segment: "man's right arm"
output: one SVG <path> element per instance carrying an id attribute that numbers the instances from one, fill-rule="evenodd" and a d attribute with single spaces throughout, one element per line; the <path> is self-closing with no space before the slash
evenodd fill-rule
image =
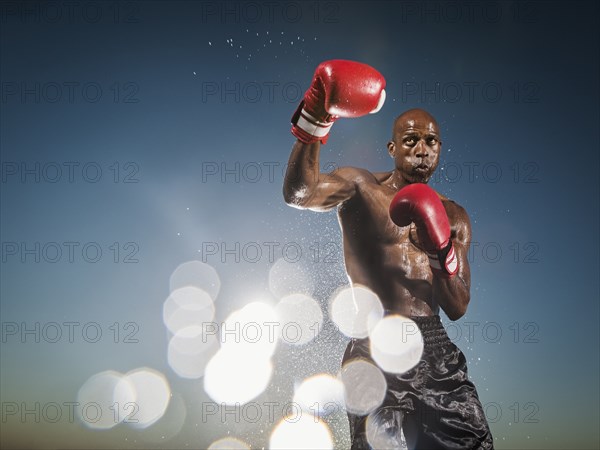
<path id="1" fill-rule="evenodd" d="M 289 161 L 283 188 L 284 200 L 291 206 L 319 211 L 326 211 L 351 198 L 356 192 L 356 168 L 342 168 L 328 174 L 319 172 L 319 155 L 321 143 L 326 144 L 332 124 L 340 117 L 358 117 L 379 111 L 385 100 L 385 81 L 382 75 L 373 68 L 365 64 L 344 60 L 330 60 L 322 63 L 316 68 L 312 82 L 303 99 L 291 119 L 292 133 L 298 139 L 293 148 Z"/>
<path id="2" fill-rule="evenodd" d="M 356 169 L 348 167 L 340 168 L 331 173 L 321 173 L 319 169 L 319 163 L 320 141 L 308 144 L 297 140 L 293 147 L 289 160 L 283 187 L 284 200 L 289 205 L 301 209 L 310 209 L 314 211 L 328 211 L 354 196 L 356 192 L 356 185 L 354 181 Z"/>

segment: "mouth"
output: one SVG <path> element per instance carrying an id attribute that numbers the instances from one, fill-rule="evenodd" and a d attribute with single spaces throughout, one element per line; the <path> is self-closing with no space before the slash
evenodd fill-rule
<path id="1" fill-rule="evenodd" d="M 419 172 L 428 172 L 430 168 L 426 165 L 425 164 L 421 164 L 417 166 L 415 166 L 414 171 Z"/>

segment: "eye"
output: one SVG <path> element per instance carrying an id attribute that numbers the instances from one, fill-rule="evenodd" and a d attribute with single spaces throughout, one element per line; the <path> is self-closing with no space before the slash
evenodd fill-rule
<path id="1" fill-rule="evenodd" d="M 427 143 L 429 146 L 433 146 L 437 144 L 438 142 L 437 138 L 433 137 L 431 137 L 427 139 Z"/>
<path id="2" fill-rule="evenodd" d="M 417 141 L 416 137 L 412 136 L 408 136 L 410 137 L 405 137 L 403 141 L 404 144 L 409 146 L 413 146 L 415 145 Z"/>

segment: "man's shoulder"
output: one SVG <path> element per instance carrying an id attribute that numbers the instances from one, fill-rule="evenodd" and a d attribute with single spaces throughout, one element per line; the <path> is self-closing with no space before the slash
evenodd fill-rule
<path id="1" fill-rule="evenodd" d="M 366 183 L 379 184 L 380 182 L 391 174 L 391 172 L 372 172 L 368 170 L 361 168 L 350 166 L 344 166 L 336 169 L 331 173 L 344 179 L 358 183 Z"/>
<path id="2" fill-rule="evenodd" d="M 468 216 L 466 209 L 461 205 L 454 200 L 438 192 L 438 196 L 439 196 L 448 214 L 456 215 L 461 216 Z"/>
<path id="3" fill-rule="evenodd" d="M 468 216 L 466 209 L 461 205 L 454 200 L 449 198 L 442 194 L 438 192 L 438 196 L 439 196 L 442 202 L 448 213 L 453 213 L 462 216 Z"/>
<path id="4" fill-rule="evenodd" d="M 449 219 L 454 232 L 459 235 L 462 239 L 470 238 L 471 230 L 470 218 L 465 208 L 453 200 L 443 195 L 438 193 L 446 210 Z"/>
<path id="5" fill-rule="evenodd" d="M 385 180 L 390 178 L 390 176 L 392 176 L 393 171 L 387 171 L 385 172 L 374 172 L 373 174 L 376 179 L 378 183 L 380 183 Z"/>

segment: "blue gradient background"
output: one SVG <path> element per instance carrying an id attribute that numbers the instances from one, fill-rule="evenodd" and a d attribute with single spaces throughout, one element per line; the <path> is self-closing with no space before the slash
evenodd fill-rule
<path id="1" fill-rule="evenodd" d="M 466 4 L 451 2 L 296 2 L 303 14 L 299 21 L 286 20 L 277 6 L 271 19 L 263 2 L 259 20 L 233 1 L 226 4 L 234 12 L 221 17 L 219 2 L 121 2 L 117 22 L 114 3 L 94 2 L 103 14 L 95 24 L 81 16 L 82 1 L 71 19 L 45 20 L 38 3 L 5 2 L 2 6 L 0 55 L 2 90 L 0 137 L 2 163 L 98 163 L 104 171 L 98 183 L 88 183 L 77 170 L 72 184 L 64 176 L 55 183 L 9 176 L 1 184 L 1 242 L 97 242 L 105 252 L 96 264 L 85 262 L 77 252 L 74 261 L 40 262 L 2 254 L 0 311 L 2 323 L 98 322 L 106 334 L 98 343 L 36 342 L 8 336 L 1 343 L 1 402 L 73 402 L 81 385 L 94 373 L 110 369 L 125 372 L 145 365 L 163 372 L 188 411 L 182 430 L 168 441 L 146 439 L 143 433 L 121 425 L 104 432 L 90 430 L 77 423 L 7 419 L 2 422 L 2 447 L 81 448 L 203 448 L 229 432 L 258 447 L 267 445 L 271 423 L 260 429 L 233 423 L 202 423 L 198 404 L 208 400 L 200 381 L 182 380 L 167 366 L 168 337 L 161 316 L 171 273 L 180 263 L 204 257 L 221 275 L 222 286 L 217 303 L 217 319 L 255 298 L 268 298 L 268 273 L 272 263 L 265 253 L 255 262 L 202 254 L 203 243 L 217 242 L 233 248 L 236 243 L 298 243 L 317 286 L 314 297 L 325 307 L 329 295 L 345 282 L 336 214 L 293 210 L 285 205 L 281 196 L 282 174 L 293 142 L 288 121 L 300 98 L 293 90 L 284 95 L 281 88 L 286 82 L 306 90 L 317 63 L 334 58 L 359 60 L 375 67 L 387 78 L 388 101 L 377 115 L 335 123 L 329 143 L 321 149 L 321 162 L 383 171 L 393 168 L 385 147 L 394 117 L 407 108 L 422 107 L 438 118 L 444 143 L 442 166 L 462 169 L 462 175 L 438 176 L 432 186 L 467 208 L 473 224 L 472 298 L 467 315 L 450 328 L 469 361 L 469 372 L 494 420 L 490 422 L 497 448 L 599 448 L 598 272 L 599 136 L 598 3 L 594 2 L 470 2 L 474 17 L 465 15 Z M 312 373 L 336 372 L 345 342 L 342 338 L 328 347 L 280 348 L 270 392 L 281 387 L 281 401 L 289 401 L 293 383 Z M 78 88 L 72 103 L 65 94 L 56 102 L 5 94 L 13 86 L 69 82 L 100 84 L 103 93 L 97 102 L 84 101 Z M 447 98 L 407 93 L 407 83 L 422 83 L 428 87 L 477 82 L 473 98 L 447 90 Z M 113 343 L 108 326 L 136 322 L 138 344 Z M 249 168 L 245 176 L 203 176 L 203 168 L 212 163 Z M 240 83 L 240 97 L 202 94 L 222 83 Z M 310 245 L 336 250 L 328 262 L 310 257 Z M 494 103 L 481 94 L 484 83 L 500 85 L 502 94 Z M 138 165 L 137 183 L 122 183 L 127 161 Z M 138 245 L 137 263 L 123 264 L 126 242 Z M 125 94 L 135 87 L 134 102 L 113 101 L 115 82 Z M 503 169 L 495 183 L 480 170 L 486 164 Z M 499 20 L 483 20 L 485 7 L 503 11 Z M 117 241 L 121 247 L 120 262 L 114 264 L 109 246 Z M 337 432 L 339 449 L 347 445 L 343 422 Z M 503 332 L 496 344 L 494 330 L 482 331 L 488 321 Z M 109 167 L 116 162 L 122 170 L 116 184 Z M 254 179 L 253 163 L 263 167 L 262 176 Z M 478 164 L 474 179 L 467 177 L 469 165 Z M 475 322 L 472 340 L 467 336 L 468 322 Z M 264 83 L 276 83 L 271 99 Z M 264 87 L 258 98 L 250 83 Z M 265 163 L 276 168 L 270 180 Z M 24 4 L 35 12 L 23 16 Z M 462 16 L 452 14 L 458 3 Z"/>

